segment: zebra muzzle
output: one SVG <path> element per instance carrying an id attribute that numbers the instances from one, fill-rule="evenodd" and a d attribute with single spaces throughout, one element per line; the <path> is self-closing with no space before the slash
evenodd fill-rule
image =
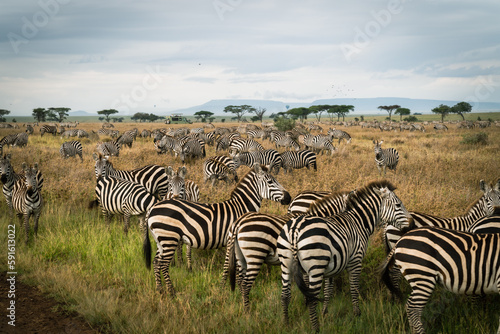
<path id="1" fill-rule="evenodd" d="M 283 199 L 279 202 L 283 205 L 287 205 L 291 202 L 291 198 L 290 194 L 286 191 L 284 191 Z"/>

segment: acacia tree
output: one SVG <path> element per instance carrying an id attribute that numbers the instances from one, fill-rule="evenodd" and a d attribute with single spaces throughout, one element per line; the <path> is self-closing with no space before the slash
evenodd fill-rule
<path id="1" fill-rule="evenodd" d="M 321 115 L 323 112 L 327 112 L 333 107 L 330 105 L 314 105 L 308 108 L 310 109 L 311 113 L 315 114 L 316 117 L 319 122 L 321 119 Z"/>
<path id="2" fill-rule="evenodd" d="M 392 116 L 392 112 L 401 107 L 398 105 L 391 105 L 389 106 L 379 106 L 378 109 L 383 110 L 385 110 L 389 115 L 389 120 L 392 121 L 391 116 Z"/>
<path id="3" fill-rule="evenodd" d="M 403 116 L 406 116 L 411 114 L 411 113 L 410 109 L 406 108 L 399 108 L 393 113 L 401 115 L 400 116 L 400 121 L 401 121 Z"/>
<path id="4" fill-rule="evenodd" d="M 106 116 L 104 118 L 104 120 L 107 122 L 111 121 L 110 120 L 110 115 L 114 114 L 119 113 L 119 111 L 115 109 L 105 109 L 103 110 L 97 111 L 97 114 Z"/>
<path id="5" fill-rule="evenodd" d="M 336 112 L 338 116 L 338 120 L 339 120 L 341 116 L 344 122 L 345 121 L 345 117 L 349 112 L 353 111 L 355 107 L 352 105 L 340 105 L 337 111 Z"/>
<path id="6" fill-rule="evenodd" d="M 299 119 L 303 121 L 304 121 L 311 112 L 312 111 L 308 108 L 303 107 L 299 107 L 297 108 L 293 108 L 288 110 L 286 113 L 287 114 L 292 115 L 290 116 L 294 119 Z"/>
<path id="7" fill-rule="evenodd" d="M 196 119 L 201 119 L 201 122 L 206 122 L 207 118 L 210 118 L 214 113 L 209 111 L 205 111 L 201 110 L 203 111 L 199 111 L 195 113 L 194 114 Z"/>
<path id="8" fill-rule="evenodd" d="M 61 122 L 65 119 L 66 119 L 69 114 L 67 113 L 72 109 L 70 108 L 62 107 L 58 107 L 56 108 L 52 107 L 48 109 L 48 115 L 50 119 L 56 121 L 60 123 Z"/>
<path id="9" fill-rule="evenodd" d="M 455 113 L 461 116 L 463 120 L 465 120 L 464 113 L 470 113 L 472 110 L 472 105 L 467 102 L 463 102 L 465 101 L 458 103 L 452 107 L 451 108 L 451 112 L 454 113 Z"/>
<path id="10" fill-rule="evenodd" d="M 6 118 L 2 117 L 11 113 L 10 112 L 10 111 L 5 109 L 0 109 L 0 122 L 6 122 Z"/>
<path id="11" fill-rule="evenodd" d="M 234 118 L 236 118 L 238 122 L 240 122 L 243 115 L 247 113 L 251 113 L 255 112 L 256 109 L 250 106 L 251 105 L 246 105 L 234 106 L 230 105 L 225 107 L 223 111 L 226 113 L 230 112 L 231 113 L 235 114 Z"/>
<path id="12" fill-rule="evenodd" d="M 444 122 L 444 118 L 451 112 L 451 108 L 449 106 L 442 104 L 438 106 L 440 107 L 433 108 L 432 111 L 433 113 L 440 114 L 441 116 L 441 122 Z"/>
<path id="13" fill-rule="evenodd" d="M 37 122 L 42 122 L 46 121 L 46 119 L 48 112 L 49 111 L 44 108 L 35 108 L 37 109 L 33 109 L 32 115 Z"/>
<path id="14" fill-rule="evenodd" d="M 254 111 L 255 115 L 257 121 L 258 119 L 261 123 L 263 119 L 263 116 L 267 110 L 268 109 L 259 107 Z"/>

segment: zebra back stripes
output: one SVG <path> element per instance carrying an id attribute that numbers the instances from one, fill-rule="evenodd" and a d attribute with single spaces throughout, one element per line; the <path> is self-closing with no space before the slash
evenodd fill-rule
<path id="1" fill-rule="evenodd" d="M 290 202 L 290 195 L 278 182 L 275 178 L 259 165 L 255 165 L 241 180 L 234 189 L 229 200 L 224 202 L 211 204 L 197 203 L 176 199 L 164 200 L 153 207 L 148 215 L 148 225 L 157 244 L 157 250 L 154 262 L 154 270 L 157 289 L 162 291 L 161 274 L 163 274 L 167 288 L 171 294 L 176 294 L 169 275 L 169 267 L 180 239 L 191 247 L 202 249 L 214 249 L 222 247 L 227 244 L 227 235 L 230 225 L 239 217 L 247 212 L 259 211 L 263 197 L 286 204 Z M 143 246 L 146 264 L 149 268 L 151 259 L 151 245 L 149 239 L 149 233 L 146 233 Z"/>
<path id="2" fill-rule="evenodd" d="M 309 150 L 302 150 L 300 151 L 286 151 L 280 154 L 282 159 L 282 167 L 285 172 L 291 172 L 295 169 L 307 168 L 308 169 L 313 168 L 316 172 L 317 166 L 316 153 Z"/>
<path id="3" fill-rule="evenodd" d="M 59 151 L 62 158 L 65 159 L 69 157 L 76 157 L 77 154 L 80 158 L 82 163 L 83 162 L 82 151 L 82 146 L 80 142 L 78 141 L 67 141 L 69 142 L 64 142 L 61 146 Z"/>
<path id="4" fill-rule="evenodd" d="M 272 149 L 268 149 L 268 150 L 248 152 L 241 152 L 235 155 L 233 159 L 239 161 L 239 165 L 245 165 L 251 167 L 257 163 L 265 166 L 271 171 L 278 175 L 279 170 L 282 165 L 282 158 L 280 154 L 276 150 Z"/>
<path id="5" fill-rule="evenodd" d="M 475 234 L 434 227 L 422 227 L 406 233 L 398 242 L 395 248 L 391 252 L 383 266 L 382 277 L 384 282 L 392 293 L 401 294 L 394 286 L 390 273 L 393 268 L 397 268 L 408 282 L 412 290 L 406 304 L 407 315 L 413 333 L 424 333 L 421 317 L 422 312 L 437 284 L 441 285 L 447 290 L 457 294 L 478 295 L 500 293 L 500 233 Z"/>
<path id="6" fill-rule="evenodd" d="M 467 228 L 466 232 L 473 233 L 500 233 L 500 207 L 496 207 L 493 215 L 481 218 L 477 220 L 471 225 Z"/>
<path id="7" fill-rule="evenodd" d="M 350 143 L 352 139 L 350 135 L 346 132 L 342 130 L 339 130 L 334 128 L 328 130 L 327 134 L 333 138 L 338 139 L 339 139 L 339 146 L 342 140 L 346 140 L 347 145 L 348 144 Z"/>
<path id="8" fill-rule="evenodd" d="M 139 216 L 139 224 L 141 228 L 145 230 L 143 221 L 145 213 L 155 204 L 157 200 L 152 194 L 147 191 L 145 187 L 140 184 L 111 176 L 105 176 L 97 179 L 95 194 L 100 205 L 107 224 L 109 225 L 112 214 L 120 214 L 124 216 L 124 233 L 128 234 L 130 216 Z"/>
<path id="9" fill-rule="evenodd" d="M 234 138 L 230 141 L 229 148 L 229 152 L 231 156 L 233 156 L 238 153 L 241 152 L 262 151 L 265 150 L 261 144 L 254 140 L 237 137 L 238 138 Z"/>
<path id="10" fill-rule="evenodd" d="M 219 180 L 222 180 L 229 184 L 230 178 L 235 181 L 233 182 L 238 182 L 238 176 L 236 170 L 240 163 L 237 158 L 233 159 L 222 155 L 220 156 L 214 156 L 204 161 L 203 165 L 204 181 L 205 183 L 211 181 L 212 186 L 215 186 Z"/>
<path id="11" fill-rule="evenodd" d="M 163 198 L 166 194 L 168 190 L 168 177 L 164 167 L 156 165 L 149 165 L 139 168 L 131 170 L 118 170 L 114 168 L 112 163 L 107 159 L 109 158 L 94 153 L 93 156 L 95 163 L 94 169 L 96 178 L 107 176 L 112 176 L 137 183 L 143 185 L 149 193 L 158 198 Z"/>
<path id="12" fill-rule="evenodd" d="M 378 141 L 373 140 L 374 145 L 375 159 L 376 164 L 380 175 L 383 171 L 383 175 L 387 174 L 386 173 L 386 167 L 396 172 L 396 168 L 399 160 L 399 155 L 396 149 L 392 148 L 382 149 L 381 146 L 383 141 L 378 142 Z"/>
<path id="13" fill-rule="evenodd" d="M 329 191 L 302 191 L 294 197 L 288 207 L 287 213 L 304 213 L 308 211 L 312 203 L 328 195 L 333 193 Z"/>
<path id="14" fill-rule="evenodd" d="M 43 205 L 43 200 L 39 189 L 38 178 L 38 164 L 35 163 L 34 166 L 27 166 L 24 162 L 23 165 L 24 176 L 18 179 L 14 185 L 12 193 L 12 206 L 17 215 L 24 224 L 23 224 L 25 231 L 25 243 L 27 244 L 29 240 L 29 232 L 30 230 L 29 221 L 32 215 L 33 216 L 34 222 L 34 234 L 37 235 L 39 217 L 40 217 Z"/>
<path id="15" fill-rule="evenodd" d="M 319 326 L 316 311 L 317 302 L 323 279 L 327 279 L 325 286 L 325 305 L 327 305 L 326 297 L 331 295 L 333 276 L 345 269 L 349 270 L 351 295 L 354 313 L 360 315 L 358 298 L 359 294 L 359 279 L 361 271 L 361 264 L 367 248 L 369 236 L 373 233 L 377 224 L 382 223 L 408 227 L 412 221 L 400 199 L 394 193 L 394 186 L 386 181 L 372 183 L 350 194 L 346 206 L 346 211 L 327 219 L 313 216 L 301 216 L 290 220 L 283 228 L 278 239 L 277 249 L 281 264 L 282 274 L 282 303 L 284 319 L 288 323 L 288 307 L 290 300 L 290 290 L 291 278 L 295 276 L 295 281 L 306 298 L 309 310 L 310 319 L 314 330 L 319 331 Z M 308 285 L 304 282 L 304 278 L 299 268 L 303 270 L 308 279 Z"/>
<path id="16" fill-rule="evenodd" d="M 96 149 L 98 153 L 104 156 L 119 156 L 119 154 L 121 147 L 121 143 L 120 145 L 116 139 L 115 141 L 105 142 L 98 143 Z"/>
<path id="17" fill-rule="evenodd" d="M 57 126 L 49 125 L 43 125 L 40 129 L 40 133 L 41 137 L 46 133 L 50 133 L 55 136 L 57 134 L 58 130 Z"/>

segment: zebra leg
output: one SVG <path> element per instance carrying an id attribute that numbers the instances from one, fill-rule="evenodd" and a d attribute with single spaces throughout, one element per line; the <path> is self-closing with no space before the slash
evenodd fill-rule
<path id="1" fill-rule="evenodd" d="M 226 246 L 226 251 L 224 264 L 223 269 L 223 271 L 221 275 L 221 279 L 220 284 L 221 288 L 223 288 L 227 280 L 228 275 L 229 271 L 229 261 L 230 253 L 233 249 L 234 244 L 233 239 L 234 238 L 228 237 L 228 242 Z"/>
<path id="2" fill-rule="evenodd" d="M 37 236 L 38 226 L 39 219 L 41 214 L 41 210 L 40 210 L 34 214 L 34 235 Z"/>
<path id="3" fill-rule="evenodd" d="M 324 293 L 324 301 L 322 313 L 324 317 L 328 312 L 328 304 L 330 299 L 333 294 L 334 286 L 334 277 L 331 277 L 325 280 Z"/>
<path id="4" fill-rule="evenodd" d="M 125 235 L 128 235 L 129 224 L 130 220 L 130 214 L 126 213 L 124 215 L 124 231 Z"/>
<path id="5" fill-rule="evenodd" d="M 431 277 L 427 279 L 423 278 L 419 278 L 419 281 L 415 281 L 409 282 L 411 287 L 412 287 L 412 291 L 407 301 L 406 306 L 406 310 L 412 333 L 425 333 L 421 319 L 422 312 L 431 295 L 434 290 L 436 283 L 436 279 Z"/>
<path id="6" fill-rule="evenodd" d="M 353 311 L 355 316 L 359 316 L 361 313 L 359 307 L 359 280 L 361 272 L 361 264 L 360 262 L 356 262 L 356 263 L 352 265 L 348 268 L 350 285 L 350 290 L 353 308 Z"/>
<path id="7" fill-rule="evenodd" d="M 245 309 L 248 311 L 250 310 L 249 303 L 249 295 L 250 291 L 263 264 L 263 259 L 253 259 L 253 261 L 247 261 L 247 267 L 246 272 L 241 282 L 242 291 L 242 295 Z"/>
<path id="8" fill-rule="evenodd" d="M 193 270 L 192 269 L 192 266 L 191 247 L 190 245 L 186 244 L 186 250 L 187 266 L 189 271 Z"/>
<path id="9" fill-rule="evenodd" d="M 24 216 L 24 220 L 25 238 L 25 244 L 28 244 L 29 238 L 29 225 L 30 213 L 24 213 L 23 218 Z"/>

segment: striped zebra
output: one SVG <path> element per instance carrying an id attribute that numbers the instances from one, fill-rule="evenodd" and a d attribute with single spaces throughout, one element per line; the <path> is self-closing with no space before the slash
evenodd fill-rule
<path id="1" fill-rule="evenodd" d="M 229 149 L 229 153 L 232 157 L 238 153 L 245 152 L 259 151 L 263 151 L 265 149 L 264 148 L 261 144 L 254 140 L 241 138 L 237 137 L 239 138 L 233 138 L 230 142 Z"/>
<path id="2" fill-rule="evenodd" d="M 248 152 L 242 152 L 235 155 L 233 158 L 239 160 L 239 165 L 245 165 L 251 167 L 257 163 L 261 165 L 265 165 L 268 169 L 278 175 L 280 169 L 282 165 L 282 158 L 280 154 L 276 150 L 272 149 L 268 149 L 268 150 Z"/>
<path id="3" fill-rule="evenodd" d="M 121 150 L 121 145 L 115 140 L 116 141 L 104 142 L 98 143 L 96 147 L 96 151 L 102 155 L 105 156 L 119 156 L 120 148 Z"/>
<path id="4" fill-rule="evenodd" d="M 46 133 L 50 133 L 55 136 L 58 132 L 58 130 L 57 126 L 53 125 L 43 125 L 40 129 L 40 133 L 41 137 Z"/>
<path id="5" fill-rule="evenodd" d="M 174 295 L 175 291 L 169 275 L 169 267 L 180 240 L 191 247 L 201 249 L 217 249 L 226 245 L 228 229 L 233 222 L 246 212 L 254 212 L 259 210 L 263 198 L 271 199 L 285 205 L 290 202 L 290 195 L 267 170 L 256 164 L 241 180 L 234 189 L 229 200 L 224 202 L 211 204 L 197 203 L 176 199 L 164 200 L 153 207 L 148 215 L 148 226 L 157 244 L 157 250 L 154 260 L 154 271 L 157 290 L 163 292 L 161 277 L 162 273 L 169 293 Z M 151 268 L 151 245 L 148 232 L 146 232 L 143 245 L 146 267 Z"/>
<path id="6" fill-rule="evenodd" d="M 163 135 L 161 139 L 154 142 L 154 146 L 158 154 L 163 154 L 170 153 L 171 155 L 174 153 L 174 149 L 177 143 L 176 139 L 172 137 L 167 135 Z"/>
<path id="7" fill-rule="evenodd" d="M 446 125 L 442 123 L 434 123 L 433 128 L 438 131 L 441 130 L 448 131 L 448 129 Z"/>
<path id="8" fill-rule="evenodd" d="M 379 171 L 379 175 L 384 174 L 382 175 L 386 175 L 386 167 L 396 172 L 396 168 L 399 160 L 399 155 L 396 149 L 390 148 L 382 149 L 381 146 L 384 141 L 380 141 L 380 142 L 373 140 L 375 156 L 376 165 Z"/>
<path id="9" fill-rule="evenodd" d="M 229 272 L 231 287 L 234 291 L 236 278 L 236 260 L 238 263 L 239 271 L 238 273 L 240 290 L 243 298 L 245 309 L 249 311 L 249 293 L 263 264 L 274 265 L 280 264 L 276 251 L 277 239 L 283 227 L 290 218 L 298 215 L 288 214 L 283 216 L 253 212 L 242 216 L 230 227 L 224 269 L 222 276 L 221 285 L 223 285 Z M 349 192 L 337 192 L 328 196 L 311 208 L 306 214 L 321 217 L 328 217 L 343 212 L 345 209 Z"/>
<path id="10" fill-rule="evenodd" d="M 327 135 L 331 136 L 332 138 L 339 139 L 339 146 L 342 140 L 346 140 L 347 145 L 348 144 L 350 143 L 352 139 L 350 135 L 346 132 L 342 130 L 339 130 L 334 128 L 328 130 Z"/>
<path id="11" fill-rule="evenodd" d="M 206 157 L 205 143 L 202 139 L 190 138 L 184 142 L 179 139 L 177 145 L 175 145 L 174 150 L 175 154 L 180 158 L 183 164 L 184 164 L 186 160 L 192 160 L 198 158 L 202 158 Z"/>
<path id="12" fill-rule="evenodd" d="M 13 146 L 15 141 L 17 138 L 18 133 L 13 133 L 15 134 L 10 134 L 5 136 L 0 140 L 0 144 L 3 146 L 7 147 L 9 146 Z"/>
<path id="13" fill-rule="evenodd" d="M 345 269 L 349 272 L 351 296 L 354 314 L 360 315 L 358 298 L 359 294 L 359 279 L 361 272 L 363 258 L 366 252 L 369 238 L 379 223 L 392 224 L 398 227 L 410 227 L 411 219 L 402 202 L 394 193 L 395 187 L 385 180 L 378 182 L 373 182 L 349 195 L 346 206 L 346 211 L 328 219 L 311 216 L 302 216 L 292 219 L 285 225 L 278 238 L 277 249 L 281 264 L 282 274 L 282 289 L 281 300 L 283 309 L 284 321 L 289 324 L 288 307 L 291 297 L 290 288 L 292 276 L 305 297 L 309 310 L 310 320 L 314 330 L 319 331 L 319 326 L 316 309 L 323 279 L 327 280 L 325 284 L 325 307 L 333 287 L 333 276 L 338 274 Z M 308 286 L 304 281 L 303 273 L 307 276 Z"/>
<path id="14" fill-rule="evenodd" d="M 68 129 L 70 130 L 66 130 L 61 134 L 61 138 L 63 138 L 76 137 L 78 133 L 78 129 Z"/>
<path id="15" fill-rule="evenodd" d="M 80 158 L 82 163 L 83 162 L 82 151 L 82 146 L 80 142 L 78 141 L 67 141 L 62 144 L 59 151 L 61 156 L 63 159 L 67 159 L 69 157 L 76 157 L 77 154 Z"/>
<path id="16" fill-rule="evenodd" d="M 500 293 L 500 233 L 488 234 L 476 234 L 434 227 L 422 227 L 406 233 L 398 242 L 387 258 L 382 267 L 382 279 L 388 288 L 399 297 L 401 292 L 394 285 L 390 274 L 395 267 L 405 278 L 412 290 L 406 304 L 407 316 L 413 333 L 425 333 L 421 319 L 422 312 L 437 284 L 441 285 L 447 290 L 456 294 L 477 295 Z M 500 325 L 497 332 L 500 333 Z"/>
<path id="17" fill-rule="evenodd" d="M 34 131 L 33 127 L 29 124 L 27 125 L 26 126 L 26 130 L 24 131 L 30 135 L 31 135 L 35 132 Z"/>
<path id="18" fill-rule="evenodd" d="M 238 176 L 236 170 L 239 166 L 239 162 L 238 158 L 232 159 L 228 157 L 224 156 L 214 156 L 204 161 L 203 165 L 204 181 L 205 183 L 211 181 L 212 186 L 215 186 L 219 180 L 223 180 L 225 183 L 229 183 L 231 181 L 238 182 Z"/>
<path id="19" fill-rule="evenodd" d="M 2 189 L 7 205 L 9 209 L 10 218 L 12 219 L 13 210 L 12 201 L 12 196 L 14 185 L 20 180 L 24 180 L 24 174 L 15 172 L 11 164 L 11 154 L 4 154 L 0 159 L 0 180 L 3 184 Z M 37 181 L 38 189 L 40 192 L 43 186 L 44 179 L 42 173 L 38 169 Z"/>
<path id="20" fill-rule="evenodd" d="M 484 217 L 477 220 L 471 225 L 467 228 L 466 232 L 473 233 L 500 233 L 500 207 L 495 207 L 495 210 L 491 216 Z"/>
<path id="21" fill-rule="evenodd" d="M 291 173 L 293 169 L 300 169 L 304 167 L 308 169 L 313 168 L 316 172 L 317 170 L 316 154 L 309 150 L 302 150 L 297 152 L 293 151 L 286 151 L 280 154 L 282 159 L 282 167 L 285 173 L 289 172 Z"/>
<path id="22" fill-rule="evenodd" d="M 294 140 L 290 137 L 283 133 L 278 131 L 273 131 L 272 134 L 273 134 L 271 138 L 272 141 L 275 145 L 277 151 L 280 147 L 284 147 L 286 151 L 287 150 L 292 150 L 299 151 L 300 149 L 300 145 Z"/>
<path id="23" fill-rule="evenodd" d="M 133 131 L 126 131 L 116 139 L 116 143 L 121 147 L 127 145 L 130 149 L 135 139 L 135 132 Z"/>
<path id="24" fill-rule="evenodd" d="M 148 192 L 159 199 L 163 198 L 167 194 L 168 188 L 168 177 L 166 173 L 165 167 L 157 165 L 149 165 L 139 168 L 131 170 L 118 170 L 114 168 L 112 163 L 108 159 L 108 158 L 94 153 L 93 158 L 95 162 L 94 168 L 96 179 L 107 176 L 111 176 L 140 184 L 145 187 Z"/>
<path id="25" fill-rule="evenodd" d="M 287 209 L 287 213 L 304 213 L 308 211 L 312 203 L 325 197 L 333 193 L 329 191 L 302 191 L 293 198 L 289 205 Z"/>
<path id="26" fill-rule="evenodd" d="M 119 134 L 119 131 L 117 130 L 113 130 L 105 128 L 102 128 L 98 130 L 97 133 L 99 136 L 108 136 L 112 138 L 118 138 Z"/>
<path id="27" fill-rule="evenodd" d="M 124 233 L 128 234 L 130 216 L 139 216 L 139 225 L 141 229 L 146 230 L 144 222 L 144 218 L 146 213 L 158 200 L 142 185 L 134 182 L 111 176 L 102 176 L 97 179 L 95 193 L 105 219 L 107 225 L 109 226 L 111 218 L 114 214 L 119 214 L 124 216 Z"/>
<path id="28" fill-rule="evenodd" d="M 336 150 L 336 149 L 332 143 L 332 138 L 330 135 L 326 135 L 318 134 L 312 138 L 312 150 L 322 154 L 326 151 L 330 151 L 331 155 L 332 156 L 333 156 Z"/>
<path id="29" fill-rule="evenodd" d="M 494 186 L 490 185 L 483 180 L 480 181 L 480 188 L 483 193 L 481 197 L 470 206 L 465 215 L 445 218 L 418 212 L 410 212 L 416 227 L 434 226 L 462 231 L 470 231 L 471 226 L 480 219 L 490 216 L 494 213 L 496 207 L 500 207 L 500 180 L 499 178 Z M 384 233 L 384 237 L 387 250 L 388 251 L 394 247 L 396 243 L 403 234 L 401 231 L 394 227 L 386 226 Z"/>
<path id="30" fill-rule="evenodd" d="M 30 232 L 29 220 L 33 215 L 34 223 L 34 234 L 36 238 L 38 227 L 38 223 L 41 213 L 43 205 L 43 200 L 38 182 L 39 178 L 38 165 L 36 162 L 33 166 L 27 166 L 24 162 L 22 166 L 24 173 L 24 177 L 18 179 L 14 185 L 12 192 L 12 206 L 25 229 L 25 244 L 27 244 L 29 240 L 29 230 Z"/>
<path id="31" fill-rule="evenodd" d="M 257 138 L 264 140 L 268 138 L 269 138 L 269 131 L 261 129 L 249 129 L 251 130 L 247 130 L 246 134 L 247 134 L 248 139 L 252 139 Z"/>

